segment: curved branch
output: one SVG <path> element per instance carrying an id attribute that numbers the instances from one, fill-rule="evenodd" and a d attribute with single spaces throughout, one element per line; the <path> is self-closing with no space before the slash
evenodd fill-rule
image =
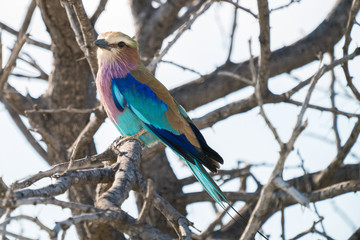
<path id="1" fill-rule="evenodd" d="M 95 24 L 98 18 L 104 10 L 106 5 L 108 1 L 109 0 L 100 0 L 99 4 L 96 10 L 90 18 L 90 22 L 94 27 L 95 25 Z"/>
<path id="2" fill-rule="evenodd" d="M 327 52 L 333 49 L 334 45 L 342 38 L 346 27 L 349 12 L 351 8 L 351 0 L 342 0 L 337 2 L 333 9 L 325 20 L 312 32 L 305 37 L 289 46 L 282 48 L 271 53 L 270 76 L 271 77 L 293 70 L 317 59 L 318 52 Z M 228 77 L 219 77 L 216 73 L 220 71 L 232 72 L 246 78 L 251 79 L 249 61 L 238 63 L 226 63 L 218 68 L 212 73 L 197 79 L 174 89 L 171 92 L 174 97 L 185 109 L 190 110 L 224 96 L 230 93 L 248 86 L 248 85 Z M 255 57 L 254 61 L 255 63 L 259 60 Z"/>
<path id="3" fill-rule="evenodd" d="M 128 197 L 129 193 L 136 181 L 136 171 L 140 165 L 141 153 L 141 143 L 137 140 L 128 140 L 122 147 L 118 146 L 117 147 L 120 153 L 117 159 L 117 164 L 116 168 L 115 177 L 111 187 L 104 193 L 99 197 L 95 203 L 96 206 L 103 209 L 111 209 L 115 210 L 119 208 L 122 204 Z M 122 143 L 120 139 L 120 146 Z M 119 145 L 116 142 L 115 145 Z"/>

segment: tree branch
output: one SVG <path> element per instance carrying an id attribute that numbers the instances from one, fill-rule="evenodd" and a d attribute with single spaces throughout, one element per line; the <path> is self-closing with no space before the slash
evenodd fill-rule
<path id="1" fill-rule="evenodd" d="M 358 120 L 354 126 L 352 131 L 348 139 L 345 144 L 341 147 L 337 155 L 332 161 L 328 167 L 324 169 L 320 175 L 318 177 L 317 181 L 317 185 L 321 187 L 325 185 L 330 179 L 343 162 L 345 158 L 355 143 L 359 135 L 360 131 L 360 118 L 358 118 Z"/>
<path id="2" fill-rule="evenodd" d="M 96 39 L 96 34 L 94 29 L 86 13 L 83 5 L 81 0 L 77 0 L 73 1 L 65 0 L 68 2 L 64 2 L 64 6 L 65 6 L 68 17 L 74 32 L 77 37 L 77 41 L 85 56 L 88 62 L 92 72 L 94 80 L 96 78 L 97 70 L 98 70 L 96 52 L 96 47 L 94 43 Z M 81 34 L 77 26 L 78 24 L 81 30 Z M 74 19 L 74 14 L 77 18 L 77 20 Z"/>
<path id="3" fill-rule="evenodd" d="M 303 38 L 291 45 L 275 51 L 271 53 L 270 73 L 269 78 L 292 70 L 318 59 L 317 54 L 320 52 L 327 52 L 332 49 L 337 42 L 342 38 L 347 23 L 348 15 L 352 3 L 348 0 L 342 0 L 337 2 L 333 9 L 322 23 L 312 32 Z M 238 63 L 227 63 L 217 68 L 214 72 L 199 78 L 193 81 L 176 88 L 170 92 L 174 97 L 186 110 L 190 110 L 224 96 L 230 93 L 248 86 L 240 81 L 234 81 L 232 78 L 224 77 L 219 78 L 219 76 L 215 74 L 220 71 L 232 72 L 245 78 L 251 79 L 249 67 L 249 61 Z M 259 61 L 255 57 L 254 62 Z M 200 91 L 202 94 L 198 95 Z"/>

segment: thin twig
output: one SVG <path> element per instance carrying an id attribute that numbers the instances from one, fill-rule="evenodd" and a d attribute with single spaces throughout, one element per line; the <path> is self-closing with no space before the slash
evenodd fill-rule
<path id="1" fill-rule="evenodd" d="M 139 222 L 143 222 L 149 211 L 153 196 L 154 190 L 154 188 L 153 183 L 151 179 L 148 179 L 147 182 L 147 188 L 145 197 L 143 205 L 141 210 L 139 214 L 138 220 Z"/>
<path id="2" fill-rule="evenodd" d="M 213 222 L 209 224 L 209 226 L 201 233 L 200 237 L 201 239 L 205 239 L 207 235 L 211 233 L 215 228 L 217 225 L 221 224 L 222 219 L 226 214 L 230 208 L 232 206 L 228 205 L 223 211 L 219 212 Z"/>
<path id="3" fill-rule="evenodd" d="M 216 73 L 220 76 L 223 76 L 230 77 L 236 80 L 244 82 L 246 84 L 251 85 L 249 86 L 254 86 L 254 82 L 253 81 L 239 75 L 235 73 L 227 71 L 220 71 Z"/>
<path id="4" fill-rule="evenodd" d="M 321 219 L 320 224 L 324 233 L 326 234 L 325 228 L 323 222 L 323 218 L 324 220 L 323 216 L 320 215 L 316 206 L 316 205 L 315 201 L 313 204 L 314 210 L 319 219 Z"/>
<path id="5" fill-rule="evenodd" d="M 78 170 L 83 169 L 94 168 L 102 166 L 101 161 L 113 161 L 116 157 L 116 155 L 110 147 L 103 152 L 92 156 L 79 159 L 73 161 L 73 164 L 70 170 Z M 58 173 L 61 173 L 68 169 L 69 162 L 64 162 L 66 163 L 61 163 L 53 166 L 49 169 L 45 171 L 41 171 L 17 183 L 14 188 L 17 189 L 22 189 L 32 185 L 38 181 L 46 177 L 50 177 Z"/>
<path id="6" fill-rule="evenodd" d="M 315 181 L 316 185 L 320 187 L 326 185 L 326 184 L 331 178 L 335 173 L 336 171 L 341 165 L 353 146 L 355 144 L 360 132 L 360 117 L 359 117 L 351 132 L 349 137 L 346 142 L 340 149 L 336 156 L 329 165 L 329 166 L 322 171 L 319 175 Z"/>
<path id="7" fill-rule="evenodd" d="M 26 32 L 27 30 L 33 15 L 34 11 L 36 7 L 36 2 L 35 0 L 31 0 L 31 1 L 26 14 L 21 27 L 18 34 L 18 37 L 22 37 Z"/>
<path id="8" fill-rule="evenodd" d="M 259 16 L 255 14 L 249 9 L 245 8 L 238 4 L 238 2 L 236 2 L 236 3 L 231 0 L 217 0 L 215 1 L 220 1 L 229 3 L 235 6 L 235 7 L 240 9 L 251 15 L 255 18 L 257 19 L 258 17 Z"/>
<path id="9" fill-rule="evenodd" d="M 40 74 L 37 78 L 42 78 L 40 79 L 48 80 L 49 76 L 37 63 L 34 58 L 32 58 L 30 54 L 26 53 L 22 53 L 27 56 L 30 60 L 27 60 L 21 57 L 18 57 L 18 59 L 23 61 L 25 62 L 36 69 Z"/>
<path id="10" fill-rule="evenodd" d="M 200 76 L 201 78 L 203 75 L 201 73 L 195 70 L 184 66 L 174 62 L 166 60 L 161 60 L 162 63 L 165 63 L 173 65 L 182 69 L 188 71 L 192 72 Z"/>
<path id="11" fill-rule="evenodd" d="M 280 10 L 288 7 L 294 3 L 300 3 L 301 0 L 290 0 L 290 2 L 286 4 L 276 8 L 271 9 L 270 12 L 272 12 Z"/>
<path id="12" fill-rule="evenodd" d="M 263 107 L 263 96 L 268 92 L 267 83 L 269 75 L 269 61 L 263 60 L 262 59 L 270 57 L 269 42 L 269 36 L 263 36 L 267 34 L 260 34 L 260 39 L 263 39 L 263 43 L 261 40 L 261 51 L 259 59 L 259 69 L 257 75 L 255 72 L 255 67 L 251 47 L 251 41 L 249 40 L 250 64 L 250 71 L 252 72 L 253 80 L 255 87 L 255 94 L 260 111 L 260 113 L 269 128 L 273 134 L 281 149 L 283 148 L 283 143 L 280 138 L 280 137 L 275 128 L 267 116 Z M 260 25 L 268 25 L 260 28 L 264 31 L 269 35 L 269 22 L 265 20 L 261 20 Z M 261 14 L 260 19 L 266 18 L 266 14 Z M 268 19 L 268 14 L 267 17 Z"/>
<path id="13" fill-rule="evenodd" d="M 5 236 L 4 237 L 7 235 L 8 235 L 15 238 L 15 239 L 24 240 L 38 240 L 36 239 L 30 238 L 19 235 L 8 231 L 5 231 L 0 229 L 1 236 Z M 6 239 L 8 238 L 4 238 Z"/>
<path id="14" fill-rule="evenodd" d="M 1 70 L 0 75 L 0 91 L 3 91 L 3 89 L 8 78 L 12 70 L 15 66 L 17 58 L 22 48 L 25 43 L 27 35 L 26 34 L 22 36 L 18 39 L 17 40 L 14 46 L 8 61 L 4 68 Z"/>
<path id="15" fill-rule="evenodd" d="M 125 233 L 129 235 L 131 239 L 139 238 L 142 239 L 148 239 L 169 240 L 173 238 L 165 234 L 149 225 L 145 223 L 139 223 L 131 216 L 125 212 L 121 210 L 117 211 L 108 210 L 103 212 L 85 214 L 78 216 L 71 217 L 66 220 L 56 223 L 55 227 L 53 228 L 51 238 L 57 240 L 59 234 L 61 230 L 67 230 L 70 226 L 78 224 L 85 221 L 89 221 L 95 223 L 99 222 L 100 223 L 107 223 L 119 231 Z"/>
<path id="16" fill-rule="evenodd" d="M 333 122 L 332 120 L 333 128 L 332 126 L 334 133 L 335 137 L 335 141 L 338 153 L 340 150 L 341 144 L 340 133 L 339 135 L 338 124 L 338 115 L 334 112 L 332 112 L 332 116 Z M 336 94 L 335 91 L 335 83 L 336 79 L 334 69 L 331 69 L 330 73 L 331 73 L 330 95 L 331 107 L 333 109 L 336 111 L 337 109 L 335 101 Z M 332 51 L 330 54 L 331 61 L 335 60 L 334 59 L 334 55 Z"/>
<path id="17" fill-rule="evenodd" d="M 63 151 L 63 146 L 57 138 L 53 136 L 50 132 L 41 127 L 37 127 L 39 128 L 29 128 L 30 131 L 33 131 L 39 133 L 42 137 L 42 138 L 47 144 L 51 146 L 55 149 L 60 152 Z M 48 160 L 50 160 L 49 158 Z"/>
<path id="18" fill-rule="evenodd" d="M 282 231 L 281 236 L 283 240 L 287 239 L 286 238 L 285 235 L 285 210 L 283 207 L 281 210 L 281 229 Z"/>
<path id="19" fill-rule="evenodd" d="M 355 117 L 359 117 L 360 115 L 360 114 L 346 112 L 339 110 L 331 108 L 324 107 L 311 104 L 308 104 L 308 108 L 314 109 L 322 111 L 324 111 L 332 113 L 336 113 L 336 114 L 345 116 L 348 118 Z M 284 101 L 284 102 L 292 104 L 299 106 L 303 106 L 303 102 L 293 100 L 289 99 L 288 99 Z"/>
<path id="20" fill-rule="evenodd" d="M 45 150 L 34 137 L 30 132 L 27 127 L 22 120 L 19 115 L 12 107 L 7 101 L 6 99 L 2 99 L 0 98 L 3 103 L 4 104 L 13 120 L 25 137 L 28 141 L 34 148 L 38 153 L 44 160 L 48 161 L 48 154 Z"/>
<path id="21" fill-rule="evenodd" d="M 26 38 L 26 42 L 29 44 L 39 47 L 43 48 L 44 49 L 49 50 L 51 49 L 51 45 L 38 41 L 33 39 L 28 36 Z M 19 32 L 10 27 L 5 24 L 0 22 L 0 29 L 2 29 L 6 31 L 15 36 L 18 36 L 19 34 Z"/>
<path id="22" fill-rule="evenodd" d="M 90 22 L 94 27 L 95 25 L 95 24 L 98 19 L 98 18 L 104 10 L 106 5 L 108 1 L 109 0 L 100 0 L 100 1 L 96 10 L 90 18 Z"/>
<path id="23" fill-rule="evenodd" d="M 46 227 L 39 219 L 35 217 L 31 217 L 26 215 L 16 215 L 18 216 L 14 216 L 10 217 L 5 221 L 0 224 L 0 227 L 5 224 L 7 224 L 14 220 L 20 220 L 24 219 L 34 223 L 39 226 L 40 229 L 45 231 L 49 233 L 50 234 L 52 232 L 50 228 Z"/>
<path id="24" fill-rule="evenodd" d="M 102 124 L 105 120 L 106 118 L 106 114 L 102 106 L 100 106 L 100 108 L 96 110 L 94 115 L 90 120 L 88 123 L 80 133 L 74 142 L 68 150 L 68 152 L 70 156 L 69 164 L 69 168 L 71 168 L 72 163 L 75 158 L 76 158 L 78 153 L 82 151 L 85 146 L 93 139 L 93 137 Z"/>
<path id="25" fill-rule="evenodd" d="M 233 21 L 232 30 L 230 38 L 230 43 L 228 55 L 226 62 L 230 62 L 230 60 L 233 48 L 234 41 L 234 37 L 237 25 L 237 7 L 235 7 L 233 17 Z M 236 0 L 236 5 L 238 5 L 239 1 L 240 0 Z"/>
<path id="26" fill-rule="evenodd" d="M 314 222 L 312 226 L 307 230 L 306 230 L 303 232 L 290 239 L 291 240 L 295 240 L 300 238 L 310 233 L 316 233 L 327 238 L 329 240 L 333 240 L 333 239 L 324 233 L 323 232 L 319 232 L 315 227 L 318 223 L 323 221 L 323 218 L 318 219 L 320 220 Z"/>
<path id="27" fill-rule="evenodd" d="M 351 40 L 351 36 L 350 34 L 355 21 L 355 17 L 360 7 L 360 1 L 356 0 L 353 0 L 352 5 L 350 10 L 347 24 L 345 34 L 345 42 L 343 48 L 343 54 L 344 56 L 348 55 L 348 50 Z M 359 92 L 352 82 L 352 78 L 350 75 L 348 66 L 348 62 L 347 61 L 342 64 L 342 67 L 349 87 L 357 99 L 360 100 L 360 94 Z"/>
<path id="28" fill-rule="evenodd" d="M 198 11 L 193 14 L 188 21 L 183 24 L 179 29 L 176 35 L 159 54 L 156 55 L 148 65 L 147 67 L 150 71 L 154 71 L 155 68 L 158 62 L 160 62 L 164 56 L 169 50 L 177 41 L 186 30 L 190 29 L 190 28 L 197 18 L 205 12 L 211 5 L 213 3 L 212 0 L 207 0 Z"/>

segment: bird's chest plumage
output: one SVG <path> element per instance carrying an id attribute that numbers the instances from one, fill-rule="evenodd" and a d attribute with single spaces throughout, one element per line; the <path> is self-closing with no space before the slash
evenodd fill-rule
<path id="1" fill-rule="evenodd" d="M 107 114 L 112 121 L 115 122 L 117 117 L 120 113 L 119 109 L 116 106 L 113 100 L 113 96 L 111 88 L 111 79 L 109 78 L 98 78 L 96 82 L 98 92 L 101 103 L 102 103 Z"/>
<path id="2" fill-rule="evenodd" d="M 130 136 L 135 134 L 143 128 L 143 125 L 133 113 L 127 106 L 125 99 L 120 92 L 114 92 L 112 85 L 112 78 L 105 74 L 98 76 L 96 83 L 99 96 L 101 103 L 102 103 L 107 114 L 110 119 L 116 126 L 122 135 L 130 135 Z M 122 101 L 117 100 L 122 98 Z"/>

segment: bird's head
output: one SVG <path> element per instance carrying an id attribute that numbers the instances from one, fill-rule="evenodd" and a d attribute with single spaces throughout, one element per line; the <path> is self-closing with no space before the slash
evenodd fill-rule
<path id="1" fill-rule="evenodd" d="M 137 43 L 134 39 L 123 33 L 119 32 L 106 32 L 99 35 L 97 40 L 95 41 L 95 45 L 98 47 L 97 54 L 99 65 L 100 67 L 106 65 L 114 66 L 118 64 L 122 69 L 127 70 L 133 70 L 138 64 L 139 59 Z"/>

